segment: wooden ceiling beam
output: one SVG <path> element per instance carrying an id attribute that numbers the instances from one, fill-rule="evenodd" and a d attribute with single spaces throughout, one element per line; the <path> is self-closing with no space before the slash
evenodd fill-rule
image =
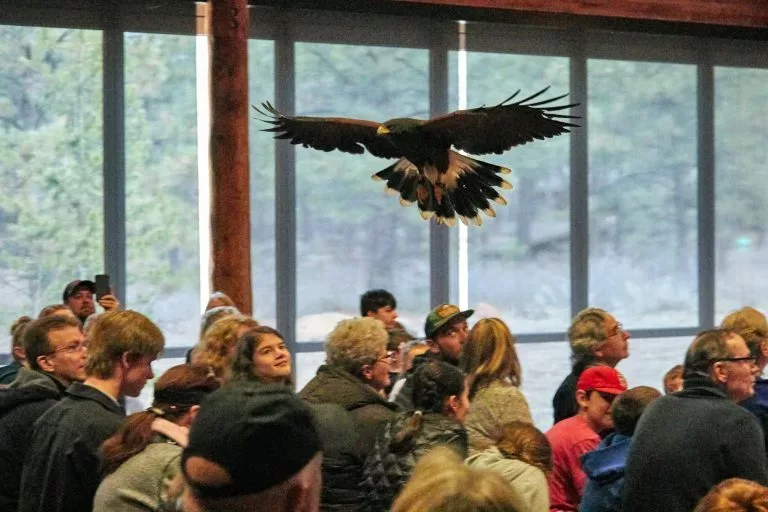
<path id="1" fill-rule="evenodd" d="M 440 6 L 452 8 L 467 8 L 493 10 L 514 11 L 526 14 L 549 14 L 615 18 L 635 20 L 706 24 L 724 26 L 759 28 L 768 28 L 768 0 L 623 0 L 619 1 L 611 0 L 384 0 L 384 3 L 419 6 Z"/>

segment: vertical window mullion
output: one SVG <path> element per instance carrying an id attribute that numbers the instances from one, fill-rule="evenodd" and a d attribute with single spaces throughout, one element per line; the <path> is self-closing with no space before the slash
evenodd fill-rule
<path id="1" fill-rule="evenodd" d="M 113 291 L 122 302 L 126 305 L 126 216 L 125 158 L 124 57 L 124 34 L 119 10 L 112 10 L 105 15 L 105 27 L 103 33 L 103 176 L 104 226 L 104 270 L 110 275 Z M 96 273 L 100 273 L 100 269 L 94 269 Z"/>
<path id="2" fill-rule="evenodd" d="M 572 316 L 588 306 L 589 262 L 589 199 L 588 144 L 587 61 L 583 34 L 574 40 L 573 47 L 570 58 L 570 100 L 581 105 L 575 109 L 582 117 L 576 122 L 581 126 L 573 130 L 570 136 L 570 197 L 571 283 L 571 304 Z"/>
<path id="3" fill-rule="evenodd" d="M 714 146 L 715 142 L 714 119 L 714 72 L 711 51 L 707 43 L 703 42 L 700 59 L 697 68 L 698 75 L 697 86 L 698 188 L 697 192 L 698 214 L 698 272 L 699 328 L 713 327 L 715 321 L 715 179 Z"/>

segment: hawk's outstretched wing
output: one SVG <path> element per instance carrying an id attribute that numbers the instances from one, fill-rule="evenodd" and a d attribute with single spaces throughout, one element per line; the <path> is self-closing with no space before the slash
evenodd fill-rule
<path id="1" fill-rule="evenodd" d="M 268 102 L 263 102 L 260 109 L 253 105 L 254 110 L 268 119 L 263 120 L 275 127 L 263 130 L 277 133 L 274 138 L 283 139 L 289 139 L 292 144 L 298 144 L 327 152 L 335 150 L 356 154 L 363 153 L 367 149 L 372 155 L 383 158 L 399 158 L 403 156 L 387 139 L 376 135 L 379 124 L 371 121 L 345 118 L 328 118 L 299 116 L 295 117 L 285 116 L 278 111 Z"/>
<path id="2" fill-rule="evenodd" d="M 444 143 L 471 154 L 502 153 L 512 147 L 524 144 L 537 139 L 541 140 L 570 132 L 569 128 L 579 126 L 566 121 L 580 117 L 555 113 L 573 107 L 579 104 L 550 105 L 568 95 L 560 96 L 536 102 L 530 102 L 547 91 L 548 87 L 518 102 L 509 103 L 520 91 L 498 105 L 457 111 L 428 121 L 420 127 L 421 131 L 440 139 Z"/>

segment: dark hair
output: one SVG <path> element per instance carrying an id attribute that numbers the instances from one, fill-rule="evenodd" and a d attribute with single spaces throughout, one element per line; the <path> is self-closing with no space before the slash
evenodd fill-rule
<path id="1" fill-rule="evenodd" d="M 645 386 L 637 386 L 626 391 L 618 395 L 612 404 L 610 413 L 613 420 L 615 432 L 630 437 L 633 435 L 637 424 L 643 412 L 649 404 L 661 396 L 661 393 L 653 387 Z"/>
<path id="2" fill-rule="evenodd" d="M 735 335 L 732 331 L 720 329 L 709 329 L 698 333 L 696 337 L 686 352 L 684 363 L 684 379 L 695 376 L 708 376 L 709 366 L 712 360 L 730 356 L 730 351 L 726 341 Z"/>
<path id="3" fill-rule="evenodd" d="M 31 369 L 40 371 L 42 370 L 37 361 L 37 357 L 52 353 L 54 349 L 50 342 L 48 334 L 53 331 L 60 330 L 70 327 L 81 328 L 81 322 L 73 317 L 57 315 L 53 315 L 29 322 L 24 330 L 24 338 L 23 342 L 26 355 L 27 361 Z"/>
<path id="4" fill-rule="evenodd" d="M 284 337 L 276 330 L 270 327 L 264 326 L 260 326 L 250 329 L 239 338 L 236 344 L 235 353 L 232 363 L 232 372 L 230 378 L 231 381 L 251 382 L 263 382 L 259 376 L 254 373 L 253 355 L 256 350 L 263 340 L 264 335 L 273 335 L 284 341 Z M 285 384 L 292 385 L 292 379 L 287 376 Z"/>
<path id="5" fill-rule="evenodd" d="M 368 312 L 374 312 L 383 307 L 392 307 L 394 310 L 397 306 L 396 300 L 392 294 L 386 290 L 382 289 L 375 289 L 364 292 L 360 298 L 360 304 L 361 316 L 366 317 Z"/>
<path id="6" fill-rule="evenodd" d="M 410 450 L 412 440 L 422 427 L 422 412 L 440 413 L 444 411 L 446 400 L 452 396 L 460 396 L 465 390 L 465 374 L 454 366 L 442 361 L 433 359 L 423 363 L 414 371 L 412 379 L 413 383 L 412 399 L 415 410 L 404 426 L 392 439 L 389 450 L 394 454 L 405 453 Z"/>
<path id="7" fill-rule="evenodd" d="M 11 353 L 13 358 L 16 362 L 20 362 L 14 350 L 17 347 L 23 346 L 24 335 L 26 328 L 33 319 L 28 316 L 21 316 L 14 321 L 10 328 L 11 340 Z"/>
<path id="8" fill-rule="evenodd" d="M 170 368 L 156 382 L 154 388 L 155 396 L 152 406 L 148 410 L 133 414 L 126 419 L 118 430 L 101 445 L 100 452 L 102 477 L 115 471 L 127 460 L 145 449 L 155 435 L 151 427 L 153 421 L 159 417 L 175 422 L 188 413 L 193 406 L 199 405 L 203 398 L 220 387 L 220 383 L 210 368 L 203 365 L 191 364 L 182 364 Z"/>

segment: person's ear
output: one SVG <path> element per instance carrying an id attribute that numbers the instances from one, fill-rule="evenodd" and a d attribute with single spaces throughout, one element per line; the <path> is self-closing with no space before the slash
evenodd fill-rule
<path id="1" fill-rule="evenodd" d="M 45 372 L 54 372 L 55 367 L 48 359 L 48 355 L 41 355 L 36 358 L 37 365 Z"/>
<path id="2" fill-rule="evenodd" d="M 587 392 L 583 390 L 577 390 L 576 393 L 575 397 L 577 402 L 580 407 L 584 407 L 588 405 L 589 399 L 587 395 Z"/>
<path id="3" fill-rule="evenodd" d="M 126 371 L 134 367 L 137 362 L 140 358 L 138 355 L 127 352 L 123 352 L 120 359 L 120 366 Z"/>
<path id="4" fill-rule="evenodd" d="M 726 365 L 722 362 L 719 361 L 712 364 L 711 369 L 711 374 L 716 382 L 721 383 L 725 383 L 728 377 L 728 373 L 726 369 Z"/>
<path id="5" fill-rule="evenodd" d="M 451 414 L 455 414 L 456 410 L 460 407 L 460 397 L 456 395 L 450 395 L 446 400 L 445 405 L 445 411 Z"/>
<path id="6" fill-rule="evenodd" d="M 602 359 L 603 355 L 603 351 L 602 350 L 604 346 L 605 342 L 606 341 L 603 341 L 593 346 L 591 350 L 594 356 L 598 359 Z"/>
<path id="7" fill-rule="evenodd" d="M 301 479 L 295 485 L 291 485 L 286 491 L 286 505 L 285 510 L 294 511 L 298 511 L 309 510 L 308 504 L 309 494 L 309 485 Z"/>
<path id="8" fill-rule="evenodd" d="M 200 405 L 193 405 L 189 410 L 187 414 L 188 414 L 188 421 L 189 423 L 193 422 L 197 415 L 200 409 Z"/>
<path id="9" fill-rule="evenodd" d="M 18 359 L 22 361 L 26 360 L 26 355 L 25 350 L 23 346 L 14 346 L 13 349 L 13 355 Z"/>
<path id="10" fill-rule="evenodd" d="M 433 340 L 432 339 L 428 339 L 427 338 L 426 343 L 429 348 L 429 352 L 430 351 L 434 353 L 440 353 L 440 348 L 438 344 Z"/>
<path id="11" fill-rule="evenodd" d="M 372 379 L 373 375 L 373 369 L 372 365 L 365 365 L 361 368 L 361 372 L 362 377 L 366 380 L 368 380 Z"/>

